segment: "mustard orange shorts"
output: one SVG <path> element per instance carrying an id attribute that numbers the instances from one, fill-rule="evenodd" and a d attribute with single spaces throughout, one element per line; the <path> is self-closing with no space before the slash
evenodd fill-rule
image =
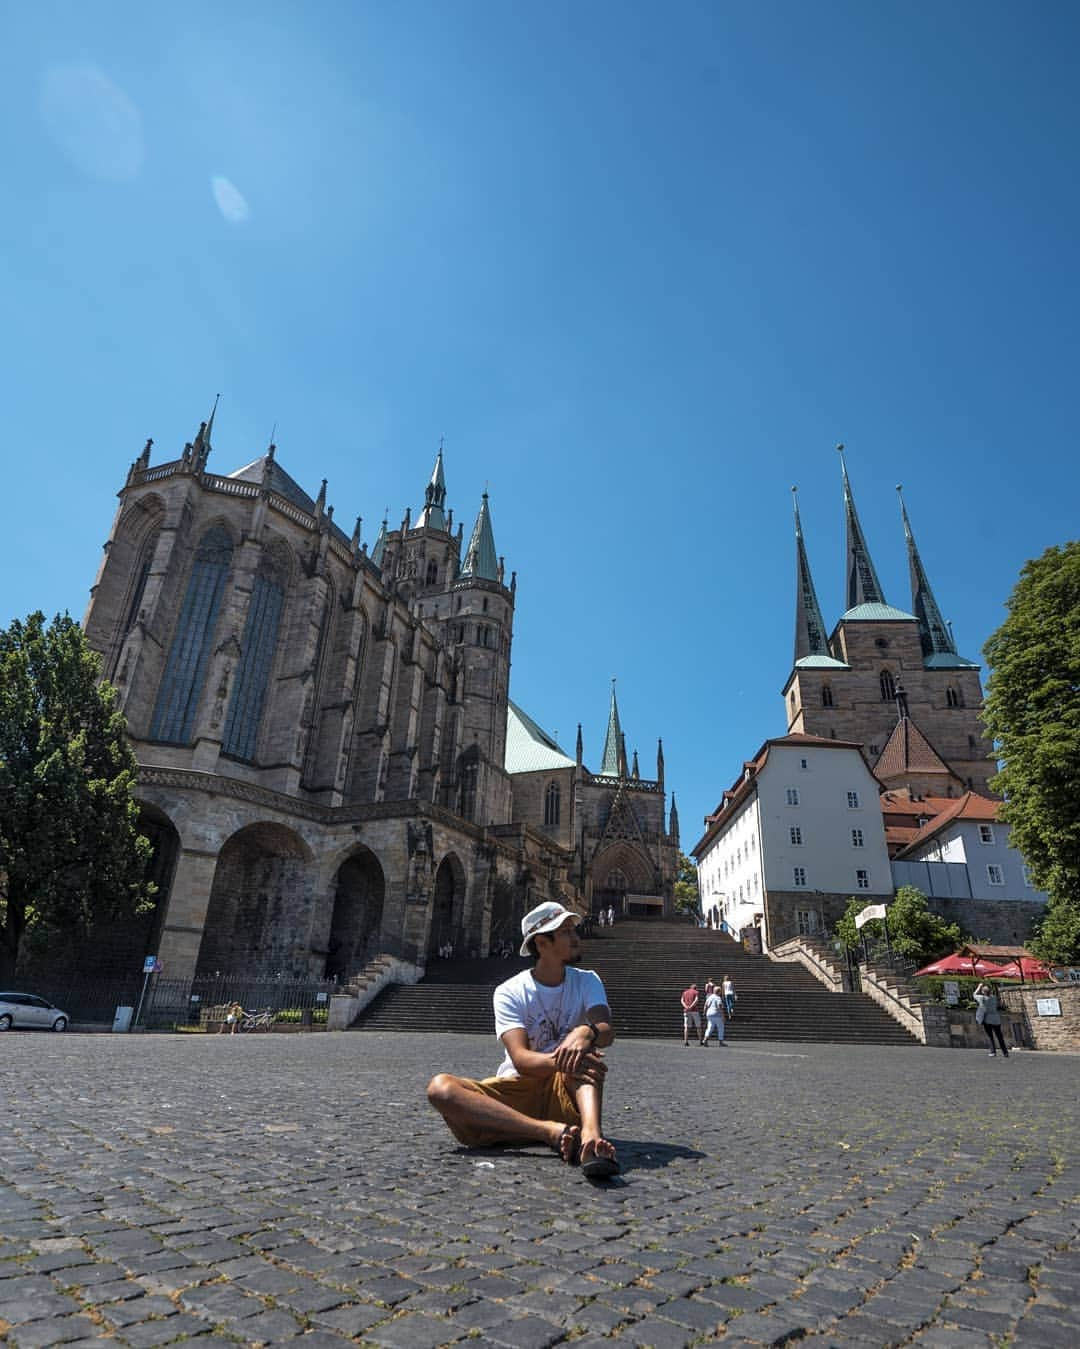
<path id="1" fill-rule="evenodd" d="M 563 1074 L 557 1073 L 547 1078 L 511 1077 L 492 1077 L 479 1080 L 455 1078 L 460 1086 L 497 1101 L 530 1118 L 580 1125 L 581 1119 Z M 471 1147 L 487 1145 L 505 1140 L 498 1130 L 449 1124 L 453 1133 L 463 1145 Z"/>

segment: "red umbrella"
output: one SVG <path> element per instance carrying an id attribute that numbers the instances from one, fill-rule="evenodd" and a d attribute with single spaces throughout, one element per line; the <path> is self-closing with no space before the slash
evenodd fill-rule
<path id="1" fill-rule="evenodd" d="M 999 972 L 999 976 L 1005 978 L 1019 978 L 1022 982 L 1026 979 L 1034 982 L 1051 980 L 1050 970 L 1038 959 L 1028 956 L 1022 956 L 1005 961 Z"/>
<path id="2" fill-rule="evenodd" d="M 915 977 L 931 975 L 960 975 L 990 977 L 998 977 L 1004 974 L 1004 968 L 996 965 L 985 958 L 954 953 L 929 964 L 916 972 Z"/>

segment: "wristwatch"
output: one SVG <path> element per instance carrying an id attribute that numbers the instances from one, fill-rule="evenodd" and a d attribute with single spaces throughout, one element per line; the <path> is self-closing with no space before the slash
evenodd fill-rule
<path id="1" fill-rule="evenodd" d="M 595 1024 L 590 1021 L 586 1023 L 591 1034 L 591 1042 L 594 1046 L 598 1038 L 598 1030 Z"/>

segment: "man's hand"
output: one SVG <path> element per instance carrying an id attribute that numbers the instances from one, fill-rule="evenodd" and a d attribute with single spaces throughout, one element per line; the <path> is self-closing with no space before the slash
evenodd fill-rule
<path id="1" fill-rule="evenodd" d="M 572 1029 L 552 1054 L 555 1070 L 573 1078 L 597 1084 L 602 1082 L 607 1069 L 602 1053 L 594 1048 L 595 1035 L 590 1026 L 579 1026 Z"/>

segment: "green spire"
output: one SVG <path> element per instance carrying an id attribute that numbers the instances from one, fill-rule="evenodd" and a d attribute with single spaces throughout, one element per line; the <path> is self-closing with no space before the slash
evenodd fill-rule
<path id="1" fill-rule="evenodd" d="M 461 575 L 479 579 L 498 581 L 498 560 L 496 555 L 488 501 L 488 493 L 483 492 L 482 503 L 474 527 L 461 569 Z"/>
<path id="2" fill-rule="evenodd" d="M 612 682 L 608 724 L 599 776 L 619 777 L 622 741 L 622 734 L 615 690 L 615 678 Z"/>
<path id="3" fill-rule="evenodd" d="M 791 488 L 793 496 L 797 559 L 797 585 L 794 659 L 796 663 L 802 658 L 813 655 L 829 656 L 825 628 L 808 561 L 803 536 L 797 498 L 797 487 Z"/>
<path id="4" fill-rule="evenodd" d="M 446 494 L 442 448 L 440 444 L 432 474 L 425 491 L 425 503 L 418 517 L 416 528 L 427 527 L 445 532 L 447 527 L 444 509 Z"/>
<path id="5" fill-rule="evenodd" d="M 955 641 L 942 617 L 923 566 L 911 528 L 902 494 L 902 485 L 898 484 L 896 489 L 900 498 L 901 512 L 908 554 L 912 599 L 912 610 L 918 620 L 920 637 L 924 658 L 936 655 L 957 656 Z"/>
<path id="6" fill-rule="evenodd" d="M 844 502 L 846 522 L 846 609 L 851 609 L 866 603 L 886 603 L 881 585 L 873 565 L 857 514 L 848 478 L 842 444 L 837 447 L 841 457 Z"/>

